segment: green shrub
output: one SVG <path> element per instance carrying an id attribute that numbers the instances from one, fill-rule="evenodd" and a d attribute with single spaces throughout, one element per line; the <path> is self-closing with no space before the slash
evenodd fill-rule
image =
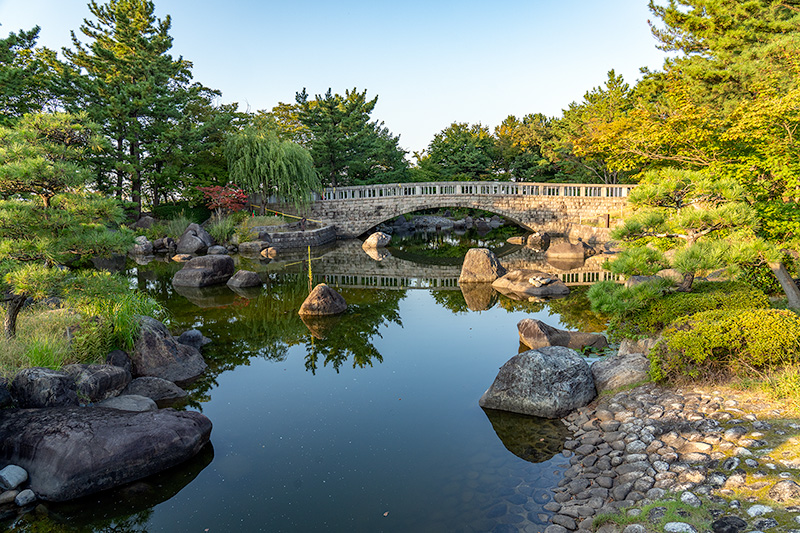
<path id="1" fill-rule="evenodd" d="M 244 219 L 235 230 L 235 234 L 239 237 L 239 242 L 247 242 L 257 238 L 258 236 L 253 230 L 253 228 L 263 226 L 278 226 L 287 223 L 282 216 L 265 216 L 252 216 Z"/>
<path id="2" fill-rule="evenodd" d="M 208 219 L 211 215 L 211 211 L 204 205 L 196 205 L 187 201 L 181 201 L 181 202 L 162 204 L 152 209 L 153 216 L 158 219 L 167 220 L 177 218 L 182 216 L 188 218 L 193 222 L 200 223 Z"/>
<path id="3" fill-rule="evenodd" d="M 651 378 L 661 380 L 676 376 L 688 376 L 694 378 L 706 374 L 721 372 L 743 373 L 748 371 L 780 367 L 800 363 L 800 316 L 791 311 L 771 309 L 741 309 L 720 309 L 702 312 L 677 320 L 662 332 L 662 338 L 650 353 L 651 363 Z"/>
<path id="4" fill-rule="evenodd" d="M 763 309 L 769 307 L 769 299 L 763 292 L 751 286 L 733 282 L 695 282 L 691 293 L 673 292 L 651 299 L 638 309 L 632 306 L 631 311 L 614 314 L 610 322 L 610 329 L 617 338 L 634 338 L 638 336 L 651 336 L 658 333 L 676 319 L 701 312 L 718 309 L 732 310 L 737 309 Z"/>
<path id="5" fill-rule="evenodd" d="M 211 222 L 207 225 L 206 229 L 210 235 L 214 238 L 217 243 L 223 243 L 228 242 L 235 232 L 237 228 L 247 216 L 247 212 L 239 212 L 218 218 L 212 217 Z"/>
<path id="6" fill-rule="evenodd" d="M 754 286 L 767 294 L 784 294 L 783 289 L 774 274 L 765 261 L 761 260 L 739 265 L 739 271 L 737 276 L 737 280 Z M 798 265 L 791 256 L 785 254 L 783 259 L 789 273 L 794 277 L 798 277 Z"/>

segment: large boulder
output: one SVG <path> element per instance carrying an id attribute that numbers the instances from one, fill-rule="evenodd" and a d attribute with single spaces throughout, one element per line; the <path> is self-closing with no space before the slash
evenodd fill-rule
<path id="1" fill-rule="evenodd" d="M 495 254 L 488 249 L 484 248 L 473 248 L 468 251 L 464 259 L 458 283 L 471 283 L 492 282 L 505 274 L 506 270 L 500 263 Z"/>
<path id="2" fill-rule="evenodd" d="M 179 239 L 177 245 L 177 254 L 201 254 L 206 252 L 209 247 L 215 244 L 213 237 L 205 230 L 196 223 L 191 223 L 186 229 Z"/>
<path id="3" fill-rule="evenodd" d="M 155 377 L 140 377 L 131 381 L 128 385 L 122 392 L 122 397 L 129 395 L 143 396 L 151 399 L 156 402 L 168 402 L 183 398 L 187 396 L 187 392 L 170 381 Z"/>
<path id="4" fill-rule="evenodd" d="M 11 385 L 11 394 L 18 406 L 24 408 L 56 407 L 78 405 L 78 398 L 74 379 L 67 373 L 46 368 L 32 367 L 20 371 L 15 377 Z"/>
<path id="5" fill-rule="evenodd" d="M 569 295 L 569 289 L 557 276 L 534 270 L 523 269 L 521 270 L 513 270 L 493 282 L 492 286 L 499 291 L 507 295 L 514 294 L 519 296 L 540 298 L 545 297 L 559 297 Z"/>
<path id="6" fill-rule="evenodd" d="M 226 255 L 213 255 L 207 256 L 196 257 L 187 262 L 182 269 L 175 274 L 172 281 L 173 285 L 199 288 L 213 285 L 224 284 L 233 276 L 235 268 L 233 258 Z"/>
<path id="7" fill-rule="evenodd" d="M 564 346 L 579 351 L 587 348 L 602 349 L 609 345 L 604 335 L 594 333 L 572 332 L 555 328 L 539 320 L 526 318 L 521 320 L 517 325 L 519 333 L 520 341 L 530 349 L 536 349 L 547 346 Z"/>
<path id="8" fill-rule="evenodd" d="M 125 411 L 141 412 L 148 411 L 154 411 L 158 409 L 156 402 L 151 398 L 139 395 L 126 395 L 109 398 L 95 405 L 101 407 L 115 409 Z"/>
<path id="9" fill-rule="evenodd" d="M 169 409 L 146 412 L 129 412 L 98 407 L 86 408 L 73 407 L 29 410 L 14 409 L 5 411 L 0 419 L 0 463 L 17 465 L 28 471 L 31 488 L 40 499 L 48 501 L 66 501 L 124 484 L 159 472 L 191 458 L 208 442 L 212 423 L 202 414 L 190 411 L 180 412 Z"/>
<path id="10" fill-rule="evenodd" d="M 494 382 L 479 400 L 481 407 L 508 411 L 546 418 L 560 418 L 572 411 L 589 403 L 597 395 L 591 371 L 584 358 L 572 349 L 556 346 L 527 351 L 514 356 L 502 366 Z"/>
<path id="11" fill-rule="evenodd" d="M 386 247 L 390 243 L 391 239 L 391 235 L 383 232 L 375 232 L 366 239 L 362 245 L 362 248 L 366 250 L 371 249 Z"/>
<path id="12" fill-rule="evenodd" d="M 140 334 L 135 343 L 134 350 L 130 357 L 132 365 L 132 374 L 137 377 L 142 376 L 160 377 L 179 384 L 191 381 L 197 377 L 206 369 L 206 365 L 201 354 L 196 348 L 178 343 L 162 323 L 150 317 L 143 316 Z"/>
<path id="13" fill-rule="evenodd" d="M 131 375 L 129 371 L 121 367 L 108 364 L 103 365 L 93 364 L 72 364 L 64 366 L 62 370 L 73 377 L 76 385 L 76 389 L 80 399 L 90 402 L 97 402 L 118 395 L 128 384 L 131 380 Z"/>
<path id="14" fill-rule="evenodd" d="M 237 288 L 260 287 L 263 283 L 259 275 L 255 272 L 244 270 L 238 270 L 227 282 L 228 286 Z"/>
<path id="15" fill-rule="evenodd" d="M 136 236 L 133 247 L 130 249 L 130 253 L 134 255 L 152 255 L 154 250 L 153 243 L 145 236 Z"/>
<path id="16" fill-rule="evenodd" d="M 299 315 L 333 315 L 341 313 L 347 309 L 347 305 L 343 297 L 337 291 L 323 283 L 316 286 L 302 304 L 299 311 Z"/>
<path id="17" fill-rule="evenodd" d="M 9 386 L 8 381 L 4 378 L 0 377 L 0 409 L 4 409 L 13 405 L 13 399 L 9 390 Z"/>
<path id="18" fill-rule="evenodd" d="M 598 392 L 626 386 L 648 380 L 649 376 L 649 360 L 644 354 L 638 353 L 617 354 L 592 363 L 591 369 Z"/>

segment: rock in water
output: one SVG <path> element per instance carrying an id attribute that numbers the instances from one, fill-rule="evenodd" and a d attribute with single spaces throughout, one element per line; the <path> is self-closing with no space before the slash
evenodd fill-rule
<path id="1" fill-rule="evenodd" d="M 160 377 L 179 384 L 190 381 L 198 376 L 206 369 L 206 365 L 200 352 L 191 346 L 178 343 L 162 323 L 150 317 L 143 316 L 140 335 L 135 344 L 134 351 L 131 355 L 132 371 L 133 376 L 147 376 Z"/>
<path id="2" fill-rule="evenodd" d="M 191 458 L 208 442 L 211 430 L 211 421 L 202 414 L 191 411 L 178 412 L 171 409 L 137 413 L 97 407 L 87 408 L 68 407 L 30 410 L 6 410 L 0 421 L 0 462 L 16 464 L 28 471 L 31 489 L 44 501 L 66 501 L 124 484 L 159 472 Z"/>
<path id="3" fill-rule="evenodd" d="M 525 298 L 534 297 L 557 297 L 569 295 L 570 289 L 560 280 L 556 276 L 533 270 L 523 269 L 510 271 L 492 283 L 493 287 L 504 294 L 512 297 L 516 296 Z"/>
<path id="4" fill-rule="evenodd" d="M 369 249 L 379 248 L 388 246 L 391 240 L 391 235 L 381 232 L 375 232 L 366 239 L 362 245 L 362 248 L 366 250 Z"/>
<path id="5" fill-rule="evenodd" d="M 187 262 L 182 269 L 175 274 L 172 281 L 173 285 L 177 286 L 198 287 L 203 287 L 225 283 L 233 276 L 235 268 L 233 258 L 226 255 L 208 255 L 206 256 L 196 257 Z"/>
<path id="6" fill-rule="evenodd" d="M 303 315 L 333 315 L 341 313 L 347 309 L 347 305 L 343 297 L 335 290 L 323 283 L 316 286 L 302 304 L 298 314 Z"/>
<path id="7" fill-rule="evenodd" d="M 246 270 L 238 270 L 227 282 L 228 286 L 237 288 L 256 287 L 261 286 L 263 282 L 258 274 L 254 272 Z"/>
<path id="8" fill-rule="evenodd" d="M 506 270 L 500 263 L 494 253 L 485 248 L 474 248 L 467 251 L 459 278 L 458 283 L 469 283 L 492 282 L 505 274 Z"/>
<path id="9" fill-rule="evenodd" d="M 481 407 L 508 411 L 546 418 L 561 418 L 573 410 L 587 404 L 596 396 L 596 392 L 590 368 L 584 359 L 573 350 L 565 347 L 545 347 L 537 350 L 531 350 L 514 356 L 502 366 L 494 382 L 479 401 Z"/>
<path id="10" fill-rule="evenodd" d="M 572 332 L 555 328 L 535 319 L 522 319 L 517 325 L 521 342 L 533 350 L 546 346 L 563 346 L 577 350 L 588 348 L 602 349 L 609 345 L 604 335 L 592 333 Z"/>

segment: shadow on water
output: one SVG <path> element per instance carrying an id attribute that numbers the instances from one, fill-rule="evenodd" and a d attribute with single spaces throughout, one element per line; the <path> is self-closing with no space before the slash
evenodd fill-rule
<path id="1" fill-rule="evenodd" d="M 33 512 L 20 517 L 15 521 L 6 523 L 0 522 L 0 526 L 12 531 L 63 532 L 103 531 L 115 532 L 145 531 L 155 506 L 170 499 L 193 481 L 214 459 L 214 448 L 209 442 L 196 456 L 187 461 L 160 473 L 129 484 L 93 495 L 62 503 L 46 503 L 46 516 L 42 513 L 40 508 Z"/>
<path id="2" fill-rule="evenodd" d="M 563 445 L 569 435 L 567 428 L 558 420 L 546 419 L 515 413 L 490 409 L 483 409 L 499 439 L 508 450 L 519 458 L 532 463 L 539 463 L 547 461 L 563 450 Z"/>

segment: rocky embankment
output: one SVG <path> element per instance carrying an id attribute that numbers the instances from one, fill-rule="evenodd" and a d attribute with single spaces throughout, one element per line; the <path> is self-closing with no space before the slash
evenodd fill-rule
<path id="1" fill-rule="evenodd" d="M 562 419 L 574 436 L 565 443 L 564 453 L 571 462 L 546 509 L 554 513 L 544 533 L 565 533 L 569 531 L 591 531 L 596 517 L 606 514 L 623 513 L 627 521 L 625 526 L 609 523 L 594 526 L 604 533 L 642 533 L 649 531 L 700 533 L 691 523 L 690 512 L 678 509 L 677 514 L 666 504 L 647 505 L 673 496 L 686 508 L 708 513 L 713 533 L 766 532 L 800 532 L 800 507 L 791 505 L 800 501 L 800 487 L 795 481 L 800 473 L 800 423 L 786 416 L 780 407 L 759 401 L 751 402 L 727 393 L 725 399 L 717 392 L 664 389 L 651 384 L 601 397 L 588 406 L 579 409 Z"/>

